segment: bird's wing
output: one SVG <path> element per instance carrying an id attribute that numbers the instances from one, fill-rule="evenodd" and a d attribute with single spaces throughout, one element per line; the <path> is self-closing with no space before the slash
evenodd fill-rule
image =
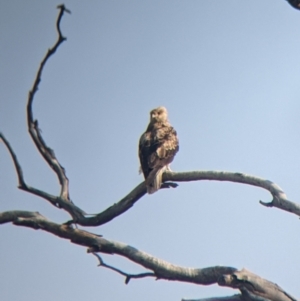
<path id="1" fill-rule="evenodd" d="M 163 138 L 157 143 L 157 147 L 155 151 L 155 153 L 151 154 L 150 162 L 150 166 L 154 168 L 154 167 L 165 166 L 169 164 L 173 161 L 175 154 L 178 152 L 179 148 L 179 144 L 176 131 L 171 126 L 162 129 L 163 133 L 159 133 Z"/>
<path id="2" fill-rule="evenodd" d="M 149 165 L 149 159 L 151 156 L 151 154 L 155 153 L 156 149 L 155 147 L 151 141 L 151 134 L 150 132 L 146 132 L 140 137 L 139 144 L 139 156 L 141 167 L 142 170 L 145 178 L 147 178 L 152 169 Z"/>

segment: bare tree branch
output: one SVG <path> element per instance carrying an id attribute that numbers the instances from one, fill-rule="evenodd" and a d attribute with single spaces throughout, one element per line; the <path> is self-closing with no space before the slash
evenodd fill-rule
<path id="1" fill-rule="evenodd" d="M 242 301 L 242 296 L 239 294 L 235 295 L 226 297 L 214 297 L 210 298 L 196 299 L 183 299 L 180 301 Z"/>
<path id="2" fill-rule="evenodd" d="M 130 209 L 136 202 L 146 194 L 146 187 L 144 182 L 142 182 L 127 195 L 118 202 L 109 207 L 105 210 L 100 213 L 95 215 L 91 217 L 86 217 L 82 216 L 82 218 L 77 219 L 75 222 L 83 226 L 98 226 L 106 223 Z M 74 222 L 73 220 L 67 222 L 70 224 Z"/>
<path id="3" fill-rule="evenodd" d="M 60 23 L 64 12 L 71 13 L 64 5 L 59 5 L 58 8 L 60 11 L 57 20 L 56 26 L 58 34 L 58 39 L 54 46 L 50 49 L 49 49 L 41 63 L 39 68 L 32 88 L 29 94 L 27 106 L 27 119 L 29 132 L 37 148 L 50 167 L 54 170 L 58 177 L 61 187 L 61 192 L 59 197 L 57 197 L 45 192 L 27 185 L 24 179 L 22 168 L 18 161 L 17 157 L 9 143 L 2 133 L 0 133 L 0 138 L 4 143 L 8 150 L 13 160 L 17 174 L 20 189 L 41 197 L 45 199 L 55 206 L 63 209 L 70 213 L 70 214 L 75 221 L 86 213 L 71 202 L 69 196 L 68 179 L 63 168 L 59 163 L 55 156 L 54 152 L 47 146 L 41 135 L 40 129 L 38 127 L 38 121 L 33 119 L 32 106 L 33 100 L 38 88 L 40 82 L 43 69 L 50 56 L 55 53 L 60 44 L 67 39 L 61 34 Z"/>
<path id="4" fill-rule="evenodd" d="M 37 212 L 23 211 L 19 210 L 16 210 L 12 211 L 0 212 L 0 224 L 2 224 L 12 222 L 16 220 L 18 218 L 35 218 L 39 217 L 39 213 Z"/>
<path id="5" fill-rule="evenodd" d="M 182 182 L 196 181 L 207 180 L 222 181 L 226 181 L 245 184 L 259 187 L 268 190 L 274 197 L 276 196 L 282 199 L 286 200 L 287 198 L 283 191 L 278 185 L 271 181 L 267 180 L 254 176 L 236 172 L 216 171 L 193 171 L 189 172 L 166 172 L 164 175 L 164 181 L 173 180 L 171 181 Z"/>
<path id="6" fill-rule="evenodd" d="M 0 136 L 9 151 L 14 163 L 17 173 L 19 181 L 19 188 L 44 198 L 54 205 L 65 210 L 70 213 L 73 218 L 68 224 L 77 223 L 83 226 L 98 226 L 106 223 L 130 209 L 136 202 L 146 194 L 145 182 L 141 183 L 117 203 L 114 204 L 102 212 L 91 217 L 85 217 L 85 212 L 81 209 L 70 202 L 66 202 L 63 198 L 53 196 L 37 189 L 31 187 L 26 184 L 24 180 L 22 169 L 12 148 L 2 133 Z M 276 184 L 274 182 L 250 175 L 239 173 L 212 171 L 193 171 L 189 172 L 166 172 L 163 176 L 165 183 L 163 184 L 170 184 L 168 181 L 186 182 L 193 181 L 210 180 L 235 182 L 255 186 L 268 190 L 273 197 L 272 201 L 268 203 L 260 201 L 261 204 L 268 207 L 275 207 L 295 214 L 300 217 L 300 205 L 292 202 L 288 200 L 286 195 L 280 187 Z M 171 187 L 174 187 L 174 183 L 171 182 Z"/>
<path id="7" fill-rule="evenodd" d="M 187 282 L 198 284 L 207 285 L 217 283 L 219 278 L 225 274 L 233 273 L 237 269 L 230 267 L 219 266 L 200 269 L 186 268 L 174 265 L 123 243 L 108 240 L 98 235 L 64 224 L 60 225 L 49 220 L 37 212 L 30 213 L 26 211 L 9 211 L 0 214 L 0 224 L 3 223 L 11 222 L 15 225 L 28 227 L 34 229 L 40 229 L 53 234 L 59 237 L 70 240 L 72 243 L 88 247 L 88 253 L 92 253 L 99 252 L 109 254 L 116 254 L 124 257 L 142 266 L 147 269 L 152 270 L 158 279 L 162 279 Z"/>
<path id="8" fill-rule="evenodd" d="M 169 181 L 183 182 L 209 180 L 235 182 L 255 186 L 265 189 L 271 193 L 273 200 L 269 203 L 259 202 L 263 205 L 270 207 L 275 207 L 295 214 L 300 217 L 300 205 L 292 202 L 287 199 L 287 197 L 281 188 L 276 184 L 274 182 L 257 177 L 241 173 L 226 172 L 220 171 L 191 171 L 189 172 L 168 172 L 164 173 L 163 178 L 164 182 Z M 100 213 L 90 217 L 80 217 L 75 222 L 83 226 L 98 226 L 108 222 L 127 211 L 141 198 L 146 194 L 146 188 L 144 182 L 142 182 L 127 195 L 119 201 Z M 70 221 L 67 223 L 71 223 L 74 221 Z"/>
<path id="9" fill-rule="evenodd" d="M 20 164 L 18 161 L 17 157 L 14 152 L 8 141 L 2 133 L 0 133 L 0 138 L 3 142 L 5 146 L 6 146 L 12 158 L 13 162 L 14 163 L 18 178 L 18 188 L 43 198 L 50 202 L 52 205 L 56 206 L 58 205 L 56 199 L 56 197 L 52 195 L 38 189 L 31 187 L 27 185 L 24 179 L 23 172 Z"/>
<path id="10" fill-rule="evenodd" d="M 24 185 L 26 188 L 25 180 L 24 182 L 23 172 L 21 167 L 18 161 L 17 157 L 14 152 L 8 141 L 2 133 L 0 131 L 0 138 L 3 142 L 7 148 L 11 156 L 17 172 L 18 180 L 19 184 L 19 188 L 23 187 Z"/>
<path id="11" fill-rule="evenodd" d="M 245 269 L 240 270 L 242 271 L 236 271 L 231 274 L 221 276 L 218 281 L 218 285 L 228 287 L 237 288 L 241 291 L 243 296 L 252 299 L 250 300 L 265 301 L 271 300 L 278 301 L 298 301 L 290 295 L 277 285 L 256 275 Z"/>
<path id="12" fill-rule="evenodd" d="M 60 198 L 65 201 L 70 201 L 69 194 L 68 179 L 65 172 L 64 168 L 60 164 L 55 156 L 54 151 L 47 146 L 41 135 L 41 132 L 38 126 L 38 121 L 33 119 L 32 105 L 35 94 L 37 92 L 38 88 L 40 82 L 43 69 L 45 65 L 48 60 L 56 51 L 62 42 L 67 39 L 61 34 L 60 23 L 64 12 L 70 13 L 70 11 L 66 9 L 64 5 L 59 5 L 58 8 L 60 10 L 57 21 L 56 26 L 58 33 L 58 39 L 54 46 L 48 50 L 44 58 L 41 63 L 39 68 L 32 88 L 29 93 L 27 107 L 27 117 L 28 129 L 31 136 L 36 146 L 40 153 L 48 164 L 54 171 L 58 178 L 61 188 Z"/>
<path id="13" fill-rule="evenodd" d="M 272 301 L 272 299 L 270 299 L 256 295 L 252 293 L 245 288 L 241 288 L 242 296 L 241 294 L 241 299 L 247 301 Z M 279 298 L 278 301 L 285 301 L 285 299 L 283 299 Z"/>
<path id="14" fill-rule="evenodd" d="M 0 137 L 6 146 L 13 160 L 18 177 L 19 183 L 19 188 L 44 198 L 54 205 L 65 210 L 70 213 L 73 218 L 74 219 L 68 222 L 69 224 L 74 222 L 84 226 L 98 226 L 106 223 L 130 209 L 136 202 L 146 194 L 146 190 L 144 182 L 141 183 L 117 203 L 114 204 L 102 212 L 91 217 L 85 217 L 85 212 L 81 209 L 70 202 L 66 202 L 65 199 L 51 195 L 27 185 L 24 179 L 22 169 L 14 152 L 8 141 L 6 139 L 3 134 L 0 133 Z M 212 171 L 193 171 L 189 172 L 167 172 L 162 176 L 167 185 L 169 183 L 165 181 L 172 181 L 183 182 L 207 180 L 235 182 L 255 186 L 268 190 L 271 194 L 273 198 L 271 202 L 268 203 L 260 201 L 261 204 L 268 207 L 275 207 L 295 214 L 300 217 L 300 205 L 292 202 L 288 200 L 286 195 L 282 189 L 276 184 L 274 182 L 250 175 L 239 173 Z"/>
<path id="15" fill-rule="evenodd" d="M 114 271 L 126 277 L 125 280 L 125 284 L 128 284 L 131 279 L 133 278 L 135 279 L 149 277 L 155 277 L 157 276 L 153 273 L 147 272 L 149 273 L 131 274 L 127 273 L 122 271 L 121 270 L 110 265 L 106 264 L 100 255 L 94 252 L 91 253 L 98 258 L 99 262 L 98 266 L 101 266 Z"/>
<path id="16" fill-rule="evenodd" d="M 47 146 L 41 134 L 37 120 L 33 118 L 32 108 L 34 97 L 38 89 L 44 67 L 47 62 L 66 38 L 61 34 L 60 23 L 64 12 L 71 13 L 62 5 L 58 5 L 59 13 L 56 24 L 58 38 L 53 47 L 48 50 L 40 65 L 32 88 L 29 93 L 27 105 L 27 120 L 29 132 L 38 150 L 44 159 L 53 170 L 58 178 L 61 188 L 60 195 L 57 197 L 35 188 L 31 187 L 26 184 L 21 166 L 8 140 L 0 132 L 0 138 L 8 150 L 13 161 L 18 178 L 19 188 L 45 199 L 55 206 L 65 210 L 72 216 L 72 220 L 62 225 L 52 222 L 37 212 L 22 211 L 18 210 L 14 211 L 0 212 L 0 224 L 9 223 L 34 229 L 40 229 L 79 245 L 87 247 L 87 251 L 97 257 L 101 266 L 114 271 L 124 276 L 126 285 L 133 278 L 155 277 L 159 279 L 187 282 L 202 285 L 216 284 L 240 290 L 241 294 L 228 297 L 221 297 L 199 300 L 216 301 L 242 300 L 265 301 L 295 301 L 297 300 L 275 284 L 260 277 L 244 269 L 240 271 L 232 267 L 218 266 L 199 269 L 177 266 L 132 247 L 123 243 L 108 240 L 97 234 L 73 227 L 73 223 L 79 224 L 83 226 L 98 226 L 106 223 L 127 211 L 141 198 L 146 194 L 145 182 L 141 183 L 117 203 L 103 211 L 91 217 L 86 217 L 86 213 L 72 203 L 69 193 L 69 181 L 66 175 L 65 169 L 61 166 L 52 149 Z M 251 185 L 265 189 L 272 194 L 272 202 L 259 202 L 266 207 L 276 207 L 300 216 L 300 205 L 289 201 L 281 188 L 276 184 L 268 180 L 253 176 L 239 173 L 212 171 L 193 171 L 189 172 L 166 172 L 163 176 L 164 183 L 161 188 L 177 188 L 179 182 L 199 181 L 203 180 L 226 181 Z M 115 254 L 126 258 L 152 272 L 136 274 L 130 274 L 105 263 L 98 253 Z M 298 1 L 287 1 L 296 8 L 299 8 Z"/>
<path id="17" fill-rule="evenodd" d="M 164 182 L 169 180 L 179 182 L 195 181 L 204 180 L 226 181 L 245 184 L 254 186 L 262 188 L 270 192 L 273 198 L 270 203 L 265 203 L 260 201 L 261 204 L 270 207 L 276 207 L 285 211 L 293 213 L 298 216 L 300 216 L 300 205 L 292 202 L 288 200 L 286 195 L 282 189 L 278 185 L 271 181 L 261 178 L 255 176 L 249 175 L 242 173 L 238 173 L 219 171 L 194 171 L 190 172 L 177 172 L 179 173 L 168 172 L 164 174 Z"/>
<path id="18" fill-rule="evenodd" d="M 216 283 L 220 285 L 240 290 L 242 294 L 241 300 L 248 300 L 265 301 L 269 300 L 278 301 L 298 301 L 287 293 L 277 285 L 258 276 L 244 269 L 240 271 L 232 267 L 218 266 L 200 269 L 180 267 L 165 261 L 125 244 L 105 239 L 99 235 L 88 232 L 65 224 L 61 225 L 55 223 L 47 219 L 37 212 L 19 211 L 0 212 L 0 224 L 11 222 L 18 226 L 23 226 L 35 229 L 40 229 L 53 234 L 59 237 L 70 240 L 73 243 L 83 246 L 88 247 L 88 253 L 93 253 L 98 259 L 101 265 L 114 271 L 126 277 L 125 283 L 129 282 L 131 278 L 155 277 L 158 279 L 187 282 L 202 285 L 208 285 Z M 154 273 L 128 274 L 112 266 L 105 264 L 101 257 L 95 254 L 97 252 L 120 255 L 152 271 Z"/>
<path id="19" fill-rule="evenodd" d="M 0 140 L 2 140 L 4 144 L 7 148 L 11 156 L 17 173 L 18 179 L 18 188 L 25 191 L 40 197 L 50 202 L 50 203 L 58 208 L 62 208 L 64 209 L 71 214 L 72 218 L 77 219 L 78 216 L 82 217 L 84 213 L 85 214 L 83 210 L 73 204 L 74 203 L 66 202 L 60 198 L 33 187 L 30 186 L 26 184 L 23 173 L 22 168 L 17 158 L 17 157 L 8 141 L 2 133 L 0 133 Z"/>
<path id="20" fill-rule="evenodd" d="M 58 33 L 58 39 L 54 46 L 47 52 L 39 67 L 33 86 L 29 94 L 27 106 L 27 112 L 28 130 L 37 148 L 50 167 L 54 170 L 58 177 L 61 188 L 60 198 L 54 199 L 40 191 L 32 189 L 30 191 L 45 198 L 57 206 L 63 208 L 70 213 L 73 219 L 66 224 L 77 223 L 83 226 L 98 226 L 106 223 L 130 209 L 139 199 L 145 195 L 146 191 L 144 182 L 139 185 L 117 203 L 111 206 L 102 212 L 91 217 L 86 217 L 84 211 L 72 204 L 69 195 L 68 179 L 64 169 L 57 160 L 53 150 L 48 147 L 41 135 L 38 125 L 38 121 L 33 119 L 32 106 L 33 100 L 39 84 L 41 80 L 42 71 L 47 61 L 65 39 L 61 32 L 60 25 L 61 19 L 65 11 L 71 13 L 66 9 L 64 5 L 58 5 L 60 11 L 58 17 L 56 25 Z M 284 193 L 279 186 L 270 181 L 244 174 L 239 173 L 204 171 L 196 171 L 192 172 L 184 172 L 182 173 L 166 172 L 163 177 L 164 182 L 162 188 L 176 187 L 177 184 L 169 181 L 194 181 L 205 180 L 228 181 L 242 183 L 257 186 L 268 190 L 273 195 L 273 200 L 269 203 L 261 202 L 261 204 L 269 207 L 273 206 L 300 216 L 300 206 L 289 201 Z M 6 143 L 14 161 L 19 179 L 19 184 L 22 188 L 26 185 L 23 179 L 21 168 L 10 146 Z"/>

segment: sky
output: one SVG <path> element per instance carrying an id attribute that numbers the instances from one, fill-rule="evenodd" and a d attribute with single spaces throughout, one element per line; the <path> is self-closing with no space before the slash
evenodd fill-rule
<path id="1" fill-rule="evenodd" d="M 144 179 L 138 174 L 139 164 L 137 150 L 138 140 L 148 124 L 150 110 L 161 105 L 168 109 L 170 121 L 179 134 L 180 150 L 171 166 L 173 171 L 213 170 L 239 172 L 258 176 L 275 182 L 283 189 L 291 201 L 299 203 L 300 181 L 300 84 L 300 13 L 283 0 L 172 1 L 103 0 L 99 1 L 65 1 L 72 14 L 63 16 L 61 28 L 67 39 L 47 64 L 33 105 L 34 117 L 38 119 L 45 140 L 66 170 L 70 183 L 70 194 L 74 203 L 89 213 L 98 213 L 117 202 Z M 258 201 L 271 201 L 271 195 L 263 189 L 240 184 L 208 181 L 182 183 L 175 189 L 164 190 L 144 197 L 127 212 L 103 226 L 86 229 L 110 239 L 123 242 L 176 265 L 199 268 L 221 265 L 247 269 L 279 285 L 293 296 L 300 298 L 299 281 L 300 223 L 298 217 L 280 210 L 261 206 Z M 3 300 L 57 301 L 78 300 L 177 300 L 234 295 L 237 291 L 215 285 L 205 286 L 146 278 L 132 281 L 127 285 L 119 274 L 97 266 L 97 260 L 83 248 L 45 232 L 6 224 L 0 226 L 0 292 Z M 25 110 L 27 97 L 41 59 L 57 38 L 55 24 L 58 12 L 56 0 L 4 1 L 0 5 L 0 130 L 10 142 L 22 166 L 26 182 L 30 185 L 54 194 L 60 193 L 57 178 L 36 150 L 27 131 Z M 16 173 L 7 149 L 0 143 L 0 211 L 19 210 L 37 211 L 58 224 L 69 220 L 69 215 L 37 197 L 18 190 Z M 119 256 L 102 255 L 105 262 L 131 273 L 145 272 L 143 268 Z"/>

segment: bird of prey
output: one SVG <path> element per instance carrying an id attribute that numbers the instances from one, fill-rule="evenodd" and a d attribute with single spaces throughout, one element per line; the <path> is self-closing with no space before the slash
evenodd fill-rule
<path id="1" fill-rule="evenodd" d="M 179 149 L 179 143 L 175 129 L 171 125 L 168 120 L 167 111 L 165 107 L 159 107 L 150 111 L 150 122 L 145 132 L 140 138 L 139 143 L 139 157 L 142 171 L 144 175 L 146 184 L 147 191 L 150 195 L 160 189 L 162 182 L 162 176 L 165 170 L 170 170 L 169 165 L 173 160 Z"/>

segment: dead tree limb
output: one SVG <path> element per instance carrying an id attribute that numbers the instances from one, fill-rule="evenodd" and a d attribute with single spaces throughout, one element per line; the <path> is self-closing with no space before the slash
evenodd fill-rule
<path id="1" fill-rule="evenodd" d="M 244 269 L 240 271 L 233 267 L 219 266 L 204 268 L 188 268 L 177 266 L 139 250 L 126 244 L 105 239 L 100 235 L 91 233 L 80 229 L 74 228 L 70 225 L 60 224 L 55 223 L 47 219 L 37 212 L 19 211 L 9 211 L 0 213 L 0 224 L 12 222 L 14 225 L 27 227 L 37 230 L 39 229 L 68 240 L 71 242 L 88 248 L 86 252 L 95 254 L 96 252 L 119 255 L 128 259 L 137 264 L 142 266 L 154 273 L 128 274 L 118 269 L 104 263 L 101 257 L 96 255 L 101 265 L 114 271 L 126 277 L 125 283 L 128 283 L 132 278 L 155 277 L 158 279 L 186 282 L 202 285 L 218 284 L 221 286 L 227 286 L 241 291 L 241 300 L 254 300 L 293 301 L 298 301 L 287 293 L 277 285 L 258 276 Z"/>
<path id="2" fill-rule="evenodd" d="M 60 24 L 64 12 L 70 13 L 70 11 L 66 9 L 64 5 L 58 5 L 59 12 L 56 27 L 58 33 L 58 37 L 57 41 L 53 47 L 48 50 L 40 65 L 32 88 L 29 93 L 27 105 L 27 118 L 28 130 L 33 141 L 38 150 L 44 159 L 57 175 L 61 188 L 60 198 L 66 202 L 70 202 L 69 192 L 68 181 L 64 168 L 61 166 L 56 157 L 53 150 L 47 146 L 43 138 L 42 137 L 41 132 L 38 126 L 38 120 L 33 118 L 32 106 L 35 95 L 38 89 L 39 84 L 41 80 L 43 69 L 49 58 L 55 53 L 58 48 L 66 39 L 61 33 Z"/>
<path id="3" fill-rule="evenodd" d="M 262 188 L 270 192 L 272 196 L 272 201 L 269 203 L 259 202 L 263 205 L 270 207 L 275 207 L 295 214 L 300 217 L 300 205 L 292 202 L 288 200 L 286 195 L 282 189 L 278 185 L 271 181 L 250 175 L 240 173 L 217 171 L 192 171 L 188 172 L 168 172 L 164 173 L 163 178 L 164 182 L 170 181 L 183 182 L 208 180 L 219 181 L 225 181 L 245 184 Z M 102 212 L 91 217 L 83 217 L 75 221 L 82 226 L 97 226 L 105 224 L 128 210 L 141 198 L 146 194 L 146 190 L 144 182 L 142 182 L 128 194 L 117 203 L 114 204 Z M 73 221 L 69 221 L 71 224 Z"/>
<path id="4" fill-rule="evenodd" d="M 67 202 L 63 199 L 58 196 L 55 196 L 26 184 L 23 173 L 22 168 L 13 149 L 8 141 L 0 131 L 0 140 L 2 140 L 12 158 L 16 171 L 18 179 L 18 188 L 22 190 L 40 197 L 46 200 L 56 207 L 58 208 L 62 208 L 68 212 L 69 212 L 73 219 L 75 219 L 79 216 L 83 216 L 84 212 L 83 210 L 76 206 L 71 202 Z"/>
<path id="5" fill-rule="evenodd" d="M 256 275 L 245 269 L 240 270 L 242 271 L 236 271 L 229 275 L 225 275 L 219 278 L 218 283 L 220 285 L 239 289 L 245 297 L 251 298 L 253 300 L 264 300 L 287 301 L 298 301 L 290 295 L 277 285 Z"/>
<path id="6" fill-rule="evenodd" d="M 219 266 L 201 269 L 187 268 L 174 265 L 163 260 L 152 256 L 151 255 L 123 243 L 108 240 L 100 236 L 74 227 L 69 225 L 55 223 L 47 219 L 38 212 L 18 211 L 9 211 L 7 212 L 0 213 L 0 224 L 11 222 L 15 225 L 19 226 L 23 226 L 37 230 L 38 229 L 48 232 L 62 238 L 66 239 L 75 244 L 87 247 L 87 252 L 92 253 L 99 252 L 107 254 L 114 254 L 122 256 L 140 265 L 149 270 L 152 270 L 157 278 L 160 279 L 189 282 L 197 284 L 208 285 L 218 282 L 218 279 L 223 275 L 233 273 L 237 269 L 230 267 Z"/>
<path id="7" fill-rule="evenodd" d="M 219 171 L 194 171 L 190 172 L 171 173 L 169 172 L 164 174 L 164 180 L 166 181 L 170 180 L 180 182 L 197 181 L 204 180 L 225 181 L 239 183 L 259 187 L 269 191 L 272 196 L 272 201 L 268 203 L 260 201 L 261 204 L 268 207 L 275 207 L 286 211 L 294 214 L 300 217 L 300 205 L 296 203 L 289 201 L 286 195 L 282 189 L 275 183 L 269 180 L 246 174 L 242 173 Z"/>
<path id="8" fill-rule="evenodd" d="M 105 224 L 128 210 L 140 199 L 146 194 L 146 188 L 144 182 L 141 183 L 117 203 L 103 211 L 91 217 L 87 217 L 84 211 L 71 202 L 69 190 L 69 182 L 65 170 L 59 162 L 52 149 L 47 146 L 41 134 L 37 119 L 33 119 L 33 112 L 32 108 L 34 97 L 38 89 L 44 67 L 49 58 L 53 55 L 61 44 L 66 38 L 61 34 L 60 23 L 64 12 L 71 13 L 62 5 L 58 5 L 59 13 L 56 24 L 58 38 L 53 47 L 48 50 L 40 65 L 32 88 L 29 93 L 27 105 L 27 121 L 29 133 L 36 147 L 46 162 L 53 170 L 58 178 L 61 189 L 59 196 L 55 196 L 30 186 L 26 184 L 21 166 L 13 149 L 4 135 L 0 133 L 0 137 L 12 158 L 18 178 L 18 188 L 43 198 L 53 205 L 66 211 L 72 216 L 72 220 L 63 224 L 58 224 L 49 220 L 39 213 L 19 210 L 13 211 L 0 212 L 0 224 L 10 223 L 19 226 L 42 230 L 64 239 L 68 240 L 72 243 L 86 247 L 88 252 L 96 256 L 99 261 L 99 265 L 114 271 L 124 276 L 126 285 L 132 279 L 148 277 L 155 277 L 159 279 L 187 282 L 199 285 L 217 284 L 239 290 L 241 294 L 223 298 L 214 298 L 209 300 L 221 300 L 292 301 L 297 300 L 276 285 L 244 269 L 240 271 L 233 267 L 219 266 L 204 268 L 188 268 L 175 265 L 139 250 L 126 244 L 106 239 L 100 235 L 76 228 L 71 224 L 75 223 L 84 226 L 97 226 Z M 259 202 L 265 206 L 278 208 L 300 216 L 300 205 L 288 200 L 282 189 L 276 184 L 268 180 L 240 173 L 212 171 L 193 171 L 191 172 L 166 172 L 163 176 L 163 188 L 177 187 L 176 182 L 203 181 L 201 180 L 226 181 L 255 186 L 265 189 L 271 193 L 272 199 L 271 203 Z M 105 263 L 98 253 L 104 253 L 122 256 L 152 272 L 138 274 L 130 274 Z"/>

